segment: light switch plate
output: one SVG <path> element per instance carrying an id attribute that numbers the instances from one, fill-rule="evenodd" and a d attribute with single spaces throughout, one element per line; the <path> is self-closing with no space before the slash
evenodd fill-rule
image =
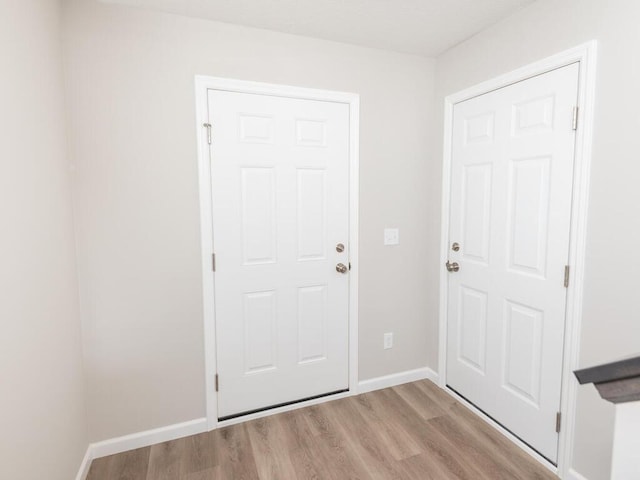
<path id="1" fill-rule="evenodd" d="M 395 228 L 385 228 L 384 231 L 384 245 L 398 245 L 399 243 L 399 229 Z"/>

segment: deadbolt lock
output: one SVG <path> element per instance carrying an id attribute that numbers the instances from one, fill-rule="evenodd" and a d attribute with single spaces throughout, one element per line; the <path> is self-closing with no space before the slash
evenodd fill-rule
<path id="1" fill-rule="evenodd" d="M 336 246 L 336 250 L 339 254 L 340 253 L 344 252 L 345 248 L 344 244 L 340 243 L 339 242 Z"/>
<path id="2" fill-rule="evenodd" d="M 459 243 L 455 242 L 454 242 L 451 247 L 451 248 L 454 252 L 458 252 L 460 250 L 460 246 Z"/>

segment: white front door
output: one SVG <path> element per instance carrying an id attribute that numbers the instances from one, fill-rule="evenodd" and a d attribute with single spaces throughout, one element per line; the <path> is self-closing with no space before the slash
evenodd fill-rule
<path id="1" fill-rule="evenodd" d="M 212 125 L 212 196 L 215 261 L 215 313 L 218 386 L 218 417 L 222 419 L 253 411 L 348 389 L 348 271 L 341 273 L 335 269 L 338 264 L 349 266 L 349 104 L 214 90 L 208 90 L 209 121 Z"/>
<path id="2" fill-rule="evenodd" d="M 459 271 L 449 272 L 446 384 L 554 463 L 557 458 L 558 436 L 555 416 L 559 413 L 566 301 L 565 268 L 568 262 L 575 136 L 573 117 L 578 94 L 578 64 L 573 64 L 460 103 L 454 106 L 449 246 L 449 261 L 459 265 Z"/>

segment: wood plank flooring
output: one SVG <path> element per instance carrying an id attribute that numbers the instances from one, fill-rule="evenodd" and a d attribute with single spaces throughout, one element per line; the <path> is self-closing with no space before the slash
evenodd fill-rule
<path id="1" fill-rule="evenodd" d="M 429 381 L 424 380 L 247 422 L 206 433 L 94 460 L 87 480 L 345 480 L 349 479 L 484 480 L 543 480 L 557 478 L 450 396 Z"/>

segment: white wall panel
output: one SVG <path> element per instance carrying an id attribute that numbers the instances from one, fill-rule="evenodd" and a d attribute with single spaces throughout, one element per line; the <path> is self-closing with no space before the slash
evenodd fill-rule
<path id="1" fill-rule="evenodd" d="M 0 215 L 2 221 L 0 240 L 0 430 L 0 478 L 15 480 L 47 479 L 64 480 L 75 478 L 88 445 L 87 424 L 85 405 L 85 373 L 83 366 L 76 258 L 67 137 L 60 20 L 61 2 L 54 0 L 0 0 L 0 57 L 2 61 L 0 80 Z"/>

